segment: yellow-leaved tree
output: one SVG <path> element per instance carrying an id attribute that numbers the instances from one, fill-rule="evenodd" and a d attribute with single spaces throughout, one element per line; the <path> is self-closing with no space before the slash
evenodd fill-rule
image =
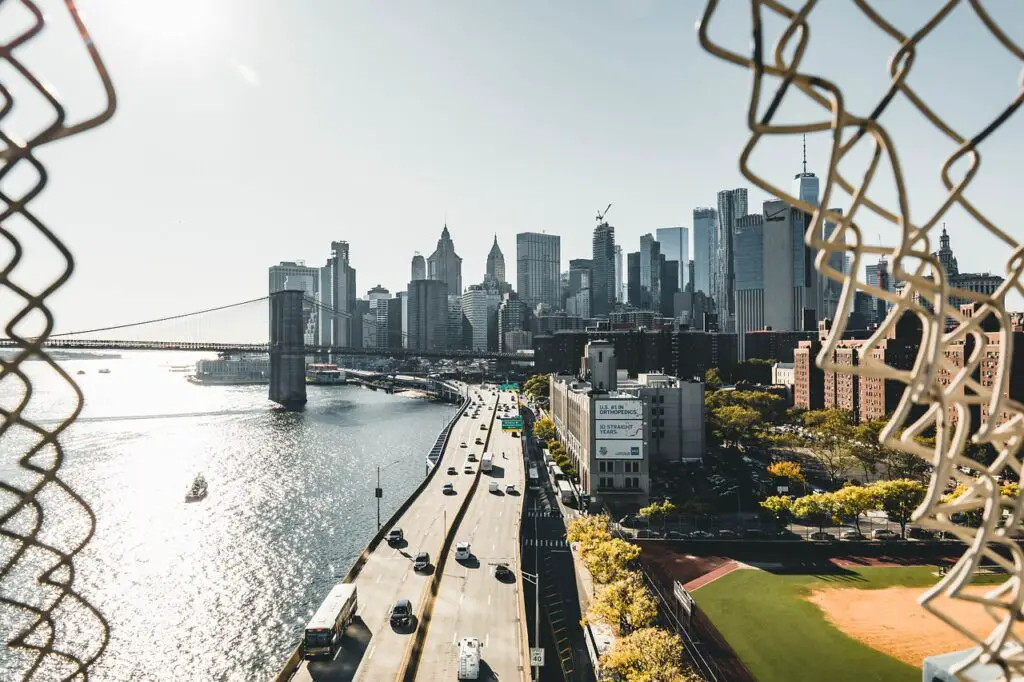
<path id="1" fill-rule="evenodd" d="M 596 515 L 580 515 L 568 523 L 566 534 L 567 540 L 571 543 L 578 543 L 582 552 L 586 553 L 593 546 L 612 538 L 609 528 L 611 518 L 607 515 L 600 514 Z"/>
<path id="2" fill-rule="evenodd" d="M 610 583 L 626 572 L 631 564 L 640 555 L 640 548 L 637 546 L 618 538 L 610 538 L 592 545 L 583 550 L 583 561 L 596 582 L 602 584 Z"/>
<path id="3" fill-rule="evenodd" d="M 683 646 L 679 637 L 658 628 L 649 627 L 637 630 L 625 637 L 618 639 L 609 652 L 601 657 L 601 670 L 613 679 L 629 682 L 689 682 L 698 679 L 685 673 L 682 667 Z"/>
<path id="4" fill-rule="evenodd" d="M 645 585 L 639 573 L 635 571 L 628 571 L 621 574 L 618 579 L 602 588 L 592 603 L 587 615 L 588 620 L 604 623 L 610 626 L 617 636 L 624 636 L 634 631 L 652 625 L 657 617 L 657 605 L 654 598 Z"/>

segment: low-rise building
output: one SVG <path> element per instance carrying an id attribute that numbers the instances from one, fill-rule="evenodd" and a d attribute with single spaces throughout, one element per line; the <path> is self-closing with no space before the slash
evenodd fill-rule
<path id="1" fill-rule="evenodd" d="M 616 389 L 621 392 L 637 396 L 643 400 L 645 413 L 650 424 L 650 437 L 647 450 L 649 458 L 653 463 L 678 462 L 701 462 L 705 451 L 705 403 L 704 399 L 705 385 L 700 381 L 689 381 L 659 373 L 640 373 L 636 380 L 630 380 L 620 371 Z"/>

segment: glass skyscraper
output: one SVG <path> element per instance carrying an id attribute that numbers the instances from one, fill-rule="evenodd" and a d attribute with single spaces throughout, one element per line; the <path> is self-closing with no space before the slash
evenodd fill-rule
<path id="1" fill-rule="evenodd" d="M 520 297 L 532 310 L 539 304 L 544 304 L 556 311 L 560 306 L 560 236 L 526 232 L 517 234 L 517 291 Z"/>

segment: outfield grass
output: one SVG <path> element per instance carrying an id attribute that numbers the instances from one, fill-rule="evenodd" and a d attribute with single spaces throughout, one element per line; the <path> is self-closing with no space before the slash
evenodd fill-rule
<path id="1" fill-rule="evenodd" d="M 804 598 L 810 591 L 824 587 L 875 589 L 893 586 L 927 587 L 938 581 L 933 565 L 916 567 L 874 567 L 856 568 L 840 574 L 775 574 L 760 570 L 737 570 L 695 591 L 693 597 L 759 682 L 793 682 L 799 680 L 825 680 L 831 682 L 920 682 L 922 671 L 857 642 L 828 623 L 819 609 Z"/>

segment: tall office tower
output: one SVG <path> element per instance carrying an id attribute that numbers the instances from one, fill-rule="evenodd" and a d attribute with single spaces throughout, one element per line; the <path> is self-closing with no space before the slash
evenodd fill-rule
<path id="1" fill-rule="evenodd" d="M 625 293 L 623 287 L 624 280 L 623 259 L 623 253 L 621 245 L 615 245 L 615 304 L 621 304 L 624 300 Z"/>
<path id="2" fill-rule="evenodd" d="M 479 285 L 470 285 L 461 297 L 461 303 L 462 315 L 469 323 L 471 329 L 469 349 L 477 351 L 492 351 L 497 350 L 497 312 L 501 297 L 497 294 L 489 292 Z"/>
<path id="3" fill-rule="evenodd" d="M 655 233 L 656 239 L 660 245 L 660 251 L 666 259 L 678 262 L 678 271 L 675 278 L 680 289 L 684 288 L 687 277 L 686 268 L 690 259 L 689 238 L 689 229 L 685 227 L 672 227 L 668 228 L 658 228 Z"/>
<path id="4" fill-rule="evenodd" d="M 807 171 L 806 140 L 806 134 L 803 137 L 803 168 L 802 172 L 795 175 L 793 192 L 795 196 L 815 207 L 818 207 L 819 197 L 819 181 L 816 175 Z"/>
<path id="5" fill-rule="evenodd" d="M 890 274 L 888 261 L 884 256 L 880 256 L 877 264 L 868 264 L 865 269 L 866 273 L 865 280 L 867 284 L 889 292 L 895 292 L 894 282 Z M 871 297 L 871 314 L 867 320 L 869 324 L 875 323 L 880 324 L 885 318 L 891 305 L 885 299 L 878 297 Z"/>
<path id="6" fill-rule="evenodd" d="M 391 297 L 389 290 L 379 284 L 367 292 L 366 298 L 369 304 L 369 317 L 364 326 L 364 347 L 375 347 L 385 349 L 389 347 L 388 330 L 388 305 Z M 366 328 L 371 326 L 373 343 L 366 343 Z"/>
<path id="7" fill-rule="evenodd" d="M 593 268 L 591 282 L 591 315 L 595 317 L 605 316 L 613 309 L 615 298 L 615 242 L 614 227 L 602 220 L 594 230 L 592 246 L 592 256 Z"/>
<path id="8" fill-rule="evenodd" d="M 446 349 L 448 340 L 447 329 L 448 316 L 447 311 L 447 284 L 439 280 L 426 279 L 410 281 L 408 288 L 408 323 L 409 327 L 408 346 L 411 350 L 436 351 Z"/>
<path id="9" fill-rule="evenodd" d="M 435 250 L 427 260 L 428 279 L 446 282 L 448 294 L 453 295 L 460 295 L 462 290 L 462 277 L 461 272 L 462 258 L 457 255 L 446 224 L 445 224 Z"/>
<path id="10" fill-rule="evenodd" d="M 718 192 L 718 221 L 715 242 L 717 251 L 712 255 L 715 262 L 715 276 L 713 296 L 718 310 L 719 326 L 721 330 L 728 333 L 734 330 L 733 322 L 735 315 L 735 284 L 733 236 L 738 219 L 747 215 L 748 205 L 748 194 L 745 188 L 732 189 Z"/>
<path id="11" fill-rule="evenodd" d="M 486 261 L 486 268 L 484 280 L 485 284 L 489 285 L 493 288 L 497 288 L 506 282 L 506 276 L 505 261 L 502 253 L 498 245 L 496 235 Z"/>
<path id="12" fill-rule="evenodd" d="M 710 295 L 712 291 L 712 261 L 714 252 L 713 242 L 717 229 L 718 218 L 716 208 L 694 208 L 693 213 L 693 236 L 694 290 Z"/>
<path id="13" fill-rule="evenodd" d="M 410 331 L 409 322 L 409 302 L 407 290 L 396 293 L 396 297 L 399 302 L 400 310 L 399 337 L 401 344 L 400 348 L 409 348 L 409 335 Z"/>
<path id="14" fill-rule="evenodd" d="M 640 268 L 641 308 L 648 310 L 660 310 L 661 296 L 660 281 L 661 277 L 660 256 L 660 245 L 650 233 L 640 236 Z"/>
<path id="15" fill-rule="evenodd" d="M 511 352 L 531 344 L 523 342 L 532 342 L 532 336 L 529 323 L 530 309 L 515 292 L 509 292 L 504 294 L 498 308 L 497 318 L 498 328 L 498 352 Z"/>
<path id="16" fill-rule="evenodd" d="M 350 347 L 357 343 L 361 343 L 361 330 L 358 337 L 353 336 L 352 320 L 355 315 L 356 303 L 356 271 L 349 263 L 349 244 L 343 241 L 331 242 L 331 253 L 326 262 L 325 266 L 320 269 L 320 283 L 321 305 L 334 312 L 321 311 L 321 346 Z"/>
<path id="17" fill-rule="evenodd" d="M 764 325 L 764 217 L 760 215 L 748 215 L 737 220 L 733 232 L 733 268 L 735 289 L 733 295 L 735 303 L 735 330 L 737 337 L 737 346 L 738 360 L 745 361 L 745 332 L 762 329 Z"/>
<path id="18" fill-rule="evenodd" d="M 517 234 L 517 290 L 521 299 L 532 309 L 539 304 L 544 304 L 554 309 L 559 309 L 561 304 L 560 291 L 560 236 L 526 232 Z"/>
<path id="19" fill-rule="evenodd" d="M 568 282 L 568 295 L 572 296 L 578 293 L 582 290 L 589 289 L 591 284 L 592 268 L 592 261 L 589 259 L 572 259 L 569 261 Z"/>
<path id="20" fill-rule="evenodd" d="M 320 277 L 319 268 L 305 266 L 304 262 L 283 262 L 269 268 L 269 293 L 273 293 L 287 289 L 299 289 L 305 292 L 305 299 L 303 305 L 303 313 L 306 331 L 304 337 L 306 344 L 313 345 L 319 342 L 320 328 Z"/>
<path id="21" fill-rule="evenodd" d="M 411 281 L 427 279 L 427 268 L 425 258 L 420 254 L 417 251 L 412 258 L 411 269 Z"/>
<path id="22" fill-rule="evenodd" d="M 678 278 L 680 273 L 680 269 L 677 262 L 666 258 L 665 254 L 660 254 L 659 259 L 660 271 L 660 294 L 659 309 L 662 315 L 666 317 L 674 317 L 674 306 L 675 294 L 680 291 Z"/>
<path id="23" fill-rule="evenodd" d="M 822 304 L 820 308 L 819 319 L 827 318 L 835 320 L 843 284 L 819 272 L 820 281 L 819 285 Z M 831 268 L 841 273 L 845 272 L 846 261 L 844 251 L 838 249 L 829 255 L 828 264 Z M 826 220 L 823 227 L 823 237 L 826 241 L 834 234 L 837 229 L 836 223 Z M 843 235 L 835 246 L 845 243 L 845 235 Z M 832 212 L 842 214 L 842 208 L 832 208 Z"/>
<path id="24" fill-rule="evenodd" d="M 642 294 L 640 282 L 640 272 L 641 268 L 640 261 L 641 255 L 639 251 L 627 253 L 627 301 L 629 305 L 638 308 L 642 308 Z"/>

